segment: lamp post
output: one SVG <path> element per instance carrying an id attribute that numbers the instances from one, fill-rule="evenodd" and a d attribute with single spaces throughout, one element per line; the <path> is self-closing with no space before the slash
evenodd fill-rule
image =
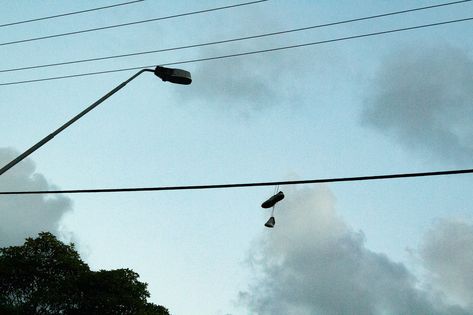
<path id="1" fill-rule="evenodd" d="M 35 151 L 48 142 L 61 132 L 78 120 L 121 89 L 131 81 L 144 72 L 152 72 L 164 81 L 168 81 L 172 83 L 179 84 L 188 85 L 192 83 L 191 75 L 188 71 L 157 66 L 154 70 L 150 69 L 143 69 L 139 71 L 131 77 L 113 89 L 101 98 L 92 104 L 60 127 L 14 159 L 0 169 L 0 175 L 1 175 L 17 164 Z"/>

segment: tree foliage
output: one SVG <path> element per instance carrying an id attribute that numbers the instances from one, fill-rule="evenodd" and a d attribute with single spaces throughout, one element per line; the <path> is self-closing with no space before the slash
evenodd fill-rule
<path id="1" fill-rule="evenodd" d="M 93 315 L 97 314 L 143 315 L 169 315 L 167 308 L 146 302 L 149 295 L 146 284 L 138 280 L 139 275 L 130 269 L 126 269 L 91 271 L 88 265 L 82 261 L 73 244 L 67 245 L 57 240 L 55 236 L 50 233 L 42 232 L 36 239 L 28 238 L 23 246 L 14 246 L 0 249 L 0 314 L 5 315 L 21 314 L 42 315 Z"/>

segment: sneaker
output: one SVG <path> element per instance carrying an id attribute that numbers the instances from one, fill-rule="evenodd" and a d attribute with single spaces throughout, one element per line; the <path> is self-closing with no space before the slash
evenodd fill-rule
<path id="1" fill-rule="evenodd" d="M 272 208 L 275 204 L 283 199 L 284 199 L 284 193 L 281 191 L 271 197 L 263 203 L 262 203 L 261 207 L 264 208 Z"/>
<path id="2" fill-rule="evenodd" d="M 267 222 L 266 221 L 265 226 L 269 228 L 273 228 L 275 225 L 275 219 L 272 215 Z"/>

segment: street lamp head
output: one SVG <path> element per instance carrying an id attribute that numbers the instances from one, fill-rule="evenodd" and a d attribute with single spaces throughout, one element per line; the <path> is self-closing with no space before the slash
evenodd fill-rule
<path id="1" fill-rule="evenodd" d="M 172 83 L 179 84 L 187 85 L 191 84 L 192 81 L 190 72 L 180 69 L 167 68 L 165 67 L 157 66 L 154 71 L 154 74 L 160 78 L 164 81 L 168 81 Z"/>

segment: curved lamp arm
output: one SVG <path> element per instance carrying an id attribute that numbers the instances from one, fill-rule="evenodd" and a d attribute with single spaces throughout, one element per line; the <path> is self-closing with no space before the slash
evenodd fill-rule
<path id="1" fill-rule="evenodd" d="M 113 89 L 105 95 L 68 121 L 60 127 L 14 159 L 0 169 L 0 176 L 4 173 L 48 142 L 61 132 L 78 120 L 121 89 L 131 81 L 144 72 L 153 72 L 164 81 L 167 81 L 178 84 L 183 84 L 187 85 L 191 83 L 191 76 L 189 72 L 179 69 L 174 69 L 157 66 L 155 70 L 149 69 L 143 69 L 139 71 L 131 77 Z"/>

